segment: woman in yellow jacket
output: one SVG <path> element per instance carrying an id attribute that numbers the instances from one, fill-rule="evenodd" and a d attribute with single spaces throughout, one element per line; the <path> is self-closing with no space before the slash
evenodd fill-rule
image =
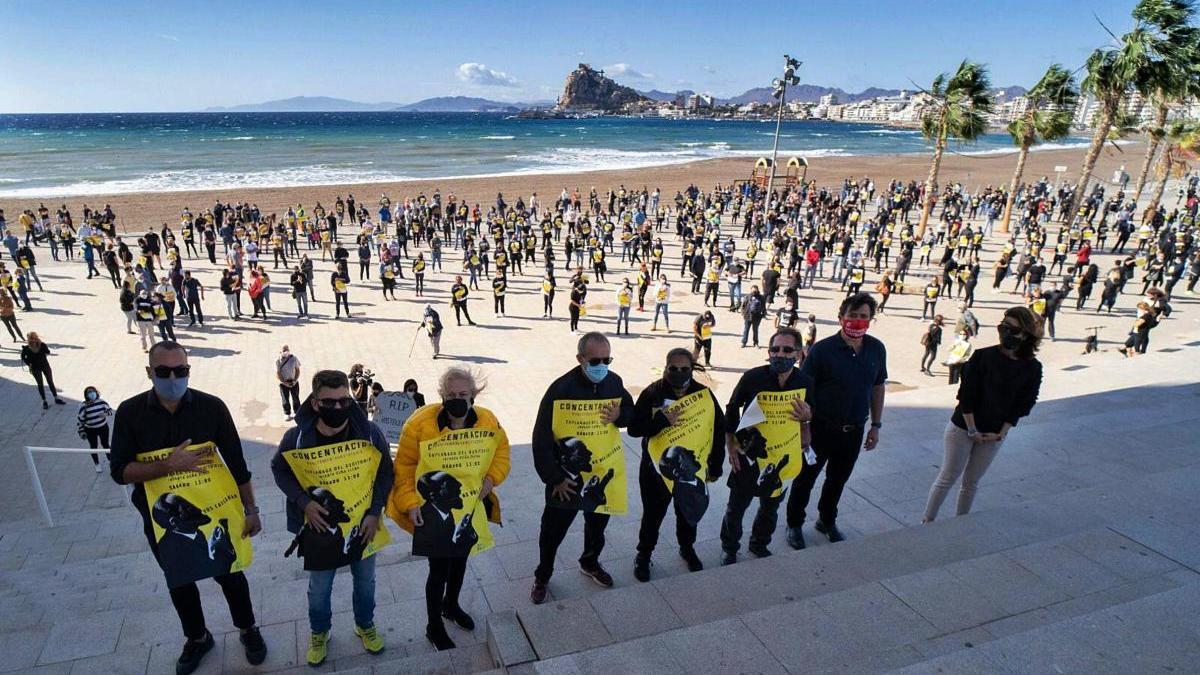
<path id="1" fill-rule="evenodd" d="M 459 606 L 459 596 L 463 583 L 469 554 L 479 536 L 471 523 L 474 509 L 463 511 L 463 496 L 471 497 L 475 487 L 489 521 L 500 523 L 499 502 L 494 490 L 507 476 L 510 468 L 510 454 L 507 436 L 492 411 L 473 405 L 482 388 L 471 371 L 453 366 L 442 374 L 438 387 L 441 403 L 424 406 L 415 412 L 404 425 L 394 463 L 395 480 L 386 512 L 403 529 L 414 535 L 414 554 L 428 556 L 429 572 L 425 588 L 428 619 L 426 635 L 438 650 L 452 649 L 455 645 L 446 632 L 443 616 L 469 632 L 474 629 L 474 620 Z M 483 442 L 493 443 L 490 462 L 485 459 L 481 466 L 460 468 L 450 471 L 427 471 L 418 477 L 418 466 L 426 459 L 426 467 L 442 465 L 435 457 L 421 457 L 433 447 L 430 442 L 464 429 L 494 432 Z M 447 439 L 447 445 L 454 441 L 458 456 L 470 456 L 471 452 L 462 452 L 462 441 L 469 444 L 476 441 Z M 451 513 L 458 509 L 461 522 Z M 456 465 L 471 464 L 460 460 Z"/>

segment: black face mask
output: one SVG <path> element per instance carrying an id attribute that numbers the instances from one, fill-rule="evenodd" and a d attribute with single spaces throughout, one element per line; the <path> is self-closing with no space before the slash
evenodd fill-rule
<path id="1" fill-rule="evenodd" d="M 348 406 L 343 408 L 330 408 L 332 409 L 318 408 L 317 413 L 318 417 L 322 423 L 331 428 L 335 429 L 340 427 L 349 419 L 350 411 Z"/>
<path id="2" fill-rule="evenodd" d="M 1019 335 L 1015 335 L 1008 333 L 1001 333 L 1000 340 L 1000 345 L 1006 350 L 1012 352 L 1016 352 L 1023 346 L 1024 341 Z"/>
<path id="3" fill-rule="evenodd" d="M 466 416 L 470 408 L 470 401 L 458 397 L 453 399 L 448 399 L 443 401 L 443 407 L 450 416 L 456 418 L 462 418 Z"/>
<path id="4" fill-rule="evenodd" d="M 668 370 L 665 375 L 666 382 L 676 389 L 683 389 L 691 382 L 691 371 L 674 371 Z"/>

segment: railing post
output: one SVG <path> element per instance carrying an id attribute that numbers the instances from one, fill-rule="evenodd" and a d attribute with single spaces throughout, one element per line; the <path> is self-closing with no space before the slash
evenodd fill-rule
<path id="1" fill-rule="evenodd" d="M 48 527 L 54 527 L 53 521 L 32 453 L 28 445 L 23 448 L 28 470 L 30 474 L 33 488 L 39 507 Z"/>

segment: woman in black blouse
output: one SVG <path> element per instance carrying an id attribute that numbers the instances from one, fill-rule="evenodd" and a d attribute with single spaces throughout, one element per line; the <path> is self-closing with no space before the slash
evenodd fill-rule
<path id="1" fill-rule="evenodd" d="M 957 516 L 969 513 L 975 495 L 977 484 L 998 452 L 1009 430 L 1031 411 L 1037 399 L 1042 378 L 1042 364 L 1034 357 L 1043 335 L 1042 320 L 1027 307 L 1018 306 L 1008 309 L 998 327 L 1001 344 L 977 350 L 965 366 L 957 395 L 958 403 L 944 434 L 945 456 L 940 473 L 931 487 L 923 519 L 924 523 L 932 522 L 951 487 L 962 476 L 962 481 L 957 502 Z"/>
<path id="2" fill-rule="evenodd" d="M 40 338 L 36 332 L 29 332 L 27 338 L 27 343 L 22 348 L 20 357 L 24 365 L 28 367 L 36 382 L 38 391 L 41 397 L 43 410 L 48 407 L 44 384 L 49 386 L 50 393 L 55 403 L 63 406 L 66 402 L 58 395 L 48 357 L 52 355 L 50 348 Z"/>

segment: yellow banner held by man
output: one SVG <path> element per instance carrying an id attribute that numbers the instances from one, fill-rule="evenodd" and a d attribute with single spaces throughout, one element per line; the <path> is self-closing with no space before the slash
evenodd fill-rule
<path id="1" fill-rule="evenodd" d="M 160 562 L 169 587 L 173 588 L 202 579 L 238 572 L 249 567 L 254 557 L 250 539 L 242 537 L 245 527 L 244 509 L 236 483 L 214 444 L 210 442 L 187 447 L 187 451 L 203 455 L 205 472 L 173 472 L 143 483 Z M 164 460 L 173 452 L 174 447 L 137 454 L 137 461 L 150 463 Z"/>
<path id="2" fill-rule="evenodd" d="M 390 537 L 382 517 L 375 535 L 370 542 L 364 542 L 360 534 L 362 524 L 372 500 L 374 480 L 382 455 L 368 440 L 350 440 L 344 442 L 310 448 L 299 448 L 282 453 L 307 495 L 329 512 L 323 517 L 332 527 L 328 530 L 318 530 L 306 523 L 300 534 L 300 551 L 306 570 L 325 570 L 338 568 L 373 555 L 389 543 Z"/>
<path id="3" fill-rule="evenodd" d="M 696 525 L 707 509 L 709 496 L 705 480 L 709 456 L 711 455 L 715 416 L 711 392 L 705 389 L 680 398 L 666 407 L 666 411 L 679 415 L 676 424 L 670 426 L 648 440 L 647 449 L 654 465 L 667 487 L 673 494 L 680 512 L 689 524 Z"/>
<path id="4" fill-rule="evenodd" d="M 552 432 L 556 441 L 556 459 L 561 470 L 576 483 L 576 494 L 567 500 L 550 499 L 551 504 L 561 508 L 623 516 L 627 512 L 626 473 L 624 450 L 619 430 L 615 425 L 602 422 L 603 411 L 610 405 L 620 405 L 620 398 L 588 400 L 555 400 L 552 418 Z"/>
<path id="5" fill-rule="evenodd" d="M 466 428 L 446 431 L 436 438 L 420 443 L 420 460 L 417 466 L 417 492 L 422 501 L 420 509 L 423 524 L 413 530 L 413 554 L 431 557 L 464 557 L 477 554 L 492 548 L 494 543 L 489 527 L 486 505 L 479 497 L 482 483 L 492 462 L 499 441 L 495 430 Z"/>
<path id="6" fill-rule="evenodd" d="M 806 397 L 804 388 L 777 392 L 760 391 L 752 405 L 761 410 L 761 415 L 752 416 L 761 420 L 738 431 L 737 436 L 745 458 L 750 462 L 739 474 L 737 479 L 755 494 L 762 496 L 779 497 L 783 493 L 788 483 L 800 474 L 804 463 L 800 424 L 791 418 L 794 400 Z M 743 424 L 751 417 L 749 410 L 743 416 Z"/>

